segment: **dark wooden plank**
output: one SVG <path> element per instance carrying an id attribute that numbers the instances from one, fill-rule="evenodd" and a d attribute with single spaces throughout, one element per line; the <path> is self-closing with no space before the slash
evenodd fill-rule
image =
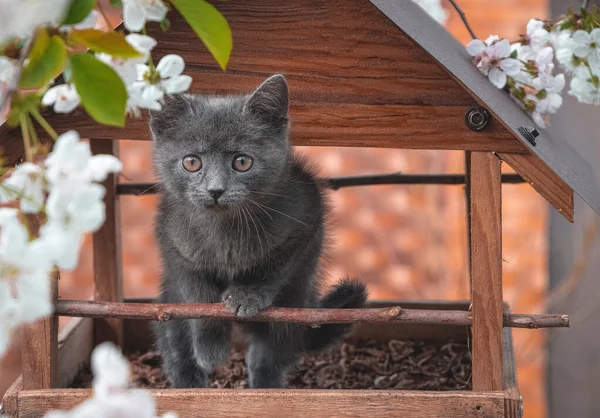
<path id="1" fill-rule="evenodd" d="M 119 198 L 116 192 L 117 180 L 117 175 L 110 175 L 104 184 L 106 191 L 104 202 L 106 206 L 106 219 L 103 225 L 93 236 L 93 248 L 94 282 L 95 288 L 94 299 L 98 301 L 123 301 L 121 240 L 120 231 L 120 209 Z M 120 346 L 122 342 L 122 321 L 118 319 L 111 319 L 103 318 L 95 321 L 95 345 L 110 340 Z M 119 141 L 108 141 L 91 139 L 90 143 L 93 154 L 109 154 L 119 156 Z"/>
<path id="2" fill-rule="evenodd" d="M 47 389 L 56 387 L 57 380 L 58 358 L 58 316 L 50 316 L 50 317 L 40 320 L 30 325 L 23 327 L 21 344 L 22 350 L 22 367 L 23 389 Z M 52 297 L 56 300 L 58 293 L 58 282 L 59 274 L 56 270 L 50 279 L 52 281 L 51 288 Z"/>
<path id="3" fill-rule="evenodd" d="M 509 135 L 497 124 L 492 123 L 486 132 L 472 132 L 464 126 L 463 117 L 466 107 L 458 106 L 379 105 L 302 103 L 293 96 L 295 87 L 293 78 L 288 76 L 292 93 L 291 118 L 292 122 L 291 137 L 294 146 L 330 146 L 420 149 L 465 150 L 494 151 L 516 153 L 525 152 L 523 145 Z M 60 133 L 74 128 L 84 137 L 90 137 L 98 139 L 118 139 L 147 140 L 151 139 L 145 118 L 128 120 L 125 128 L 116 128 L 97 124 L 80 109 L 68 115 L 48 115 L 53 127 Z M 0 140 L 7 138 L 13 140 L 20 135 L 19 131 L 0 128 Z M 237 94 L 251 91 L 261 80 L 257 78 L 250 88 L 228 92 Z M 205 82 L 206 77 L 202 75 L 197 77 Z M 40 131 L 39 135 L 44 136 L 44 132 Z M 229 85 L 226 78 L 223 83 Z"/>
<path id="4" fill-rule="evenodd" d="M 494 391 L 503 389 L 502 332 L 503 313 L 502 282 L 501 175 L 501 161 L 492 153 L 471 152 L 469 156 L 470 162 L 470 213 L 471 217 L 470 246 L 472 279 L 473 323 L 472 329 L 473 337 L 473 387 L 475 391 Z"/>
<path id="5" fill-rule="evenodd" d="M 533 154 L 521 154 L 499 153 L 500 158 L 506 162 L 526 180 L 539 193 L 561 213 L 571 224 L 574 220 L 574 193 L 572 188 L 568 185 L 551 169 L 538 157 Z"/>
<path id="6" fill-rule="evenodd" d="M 466 392 L 379 391 L 339 390 L 278 390 L 180 389 L 178 390 L 151 390 L 161 414 L 170 411 L 178 412 L 179 416 L 188 418 L 227 417 L 247 417 L 251 416 L 270 417 L 358 417 L 365 416 L 388 417 L 438 417 L 442 418 L 483 417 L 504 417 L 504 392 L 486 392 L 482 393 Z M 23 391 L 19 393 L 19 417 L 38 417 L 50 409 L 69 409 L 86 399 L 91 392 L 87 389 L 59 389 L 57 390 Z"/>
<path id="7" fill-rule="evenodd" d="M 89 362 L 91 352 L 93 348 L 93 319 L 89 318 L 72 318 L 62 331 L 59 333 L 58 342 L 58 367 L 57 388 L 66 388 L 70 385 L 82 366 Z"/>

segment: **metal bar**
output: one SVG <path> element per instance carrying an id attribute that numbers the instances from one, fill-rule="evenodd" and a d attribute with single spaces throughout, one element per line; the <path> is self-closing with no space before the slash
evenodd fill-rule
<path id="1" fill-rule="evenodd" d="M 396 173 L 392 174 L 355 176 L 342 177 L 324 178 L 318 180 L 334 191 L 344 187 L 348 187 L 374 185 L 397 185 L 401 184 L 408 185 L 460 185 L 465 184 L 465 174 L 401 174 Z M 144 183 L 120 183 L 117 187 L 117 194 L 122 195 L 135 195 L 156 194 L 160 184 L 146 182 Z M 519 174 L 504 174 L 502 177 L 502 183 L 513 184 L 525 183 L 525 181 Z"/>
<path id="2" fill-rule="evenodd" d="M 101 318 L 139 319 L 165 321 L 173 319 L 188 319 L 211 318 L 227 319 L 240 321 L 277 322 L 287 322 L 314 326 L 329 323 L 384 323 L 388 322 L 433 325 L 468 326 L 472 325 L 472 313 L 467 311 L 449 310 L 403 309 L 399 306 L 380 308 L 352 309 L 329 309 L 285 308 L 275 307 L 269 308 L 252 317 L 239 317 L 226 309 L 224 305 L 219 303 L 207 304 L 169 304 L 106 302 L 66 300 L 60 300 L 56 303 L 55 314 L 59 316 L 67 316 Z M 534 314 L 528 315 L 520 315 L 505 313 L 503 326 L 519 328 L 548 328 L 569 326 L 569 319 L 567 315 Z"/>

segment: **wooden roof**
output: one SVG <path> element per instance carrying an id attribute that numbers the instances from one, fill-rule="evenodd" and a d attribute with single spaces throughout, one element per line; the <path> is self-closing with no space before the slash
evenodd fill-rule
<path id="1" fill-rule="evenodd" d="M 540 134 L 536 139 L 535 146 L 525 139 L 518 129 L 520 126 L 533 127 L 533 123 L 529 116 L 517 106 L 505 92 L 496 88 L 472 65 L 464 47 L 442 27 L 411 1 L 370 0 L 380 11 L 427 52 L 454 77 L 458 80 L 465 89 L 497 117 L 501 122 L 528 150 L 527 154 L 511 155 L 500 152 L 499 156 L 527 180 L 558 209 L 564 209 L 569 203 L 563 192 L 569 188 L 573 190 L 591 207 L 600 215 L 600 189 L 591 166 L 565 142 L 552 138 L 548 132 L 538 128 Z"/>
<path id="2" fill-rule="evenodd" d="M 274 73 L 286 73 L 291 91 L 292 140 L 295 145 L 351 146 L 480 151 L 494 151 L 528 181 L 569 220 L 573 220 L 573 189 L 599 213 L 600 209 L 600 194 L 589 165 L 566 145 L 541 132 L 535 147 L 519 135 L 518 126 L 533 126 L 531 119 L 504 93 L 489 83 L 470 62 L 463 46 L 411 1 L 367 0 L 296 0 L 288 2 L 277 0 L 233 0 L 216 4 L 231 25 L 234 41 L 233 52 L 226 72 L 221 71 L 205 48 L 177 13 L 170 13 L 171 29 L 165 33 L 154 27 L 148 33 L 160 42 L 152 53 L 155 60 L 169 53 L 180 54 L 186 62 L 186 72 L 194 77 L 191 92 L 209 92 L 236 94 L 252 91 L 262 80 Z M 93 122 L 79 109 L 68 115 L 47 114 L 57 132 L 76 128 L 84 138 L 150 140 L 146 119 L 129 119 L 125 128 L 111 128 Z M 485 106 L 493 116 L 489 124 L 483 131 L 471 131 L 464 123 L 464 114 L 468 107 L 478 104 Z M 0 143 L 13 164 L 22 154 L 19 131 L 0 126 Z"/>

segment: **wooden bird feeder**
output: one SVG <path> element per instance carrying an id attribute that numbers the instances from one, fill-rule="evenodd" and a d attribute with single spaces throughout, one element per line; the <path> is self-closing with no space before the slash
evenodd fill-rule
<path id="1" fill-rule="evenodd" d="M 369 322 L 358 327 L 358 334 L 384 339 L 466 340 L 465 326 L 471 329 L 473 391 L 438 392 L 389 390 L 230 390 L 224 389 L 152 390 L 160 411 L 177 411 L 180 417 L 289 416 L 468 417 L 521 417 L 521 405 L 516 379 L 510 327 L 534 328 L 569 325 L 566 315 L 513 315 L 504 307 L 502 294 L 501 183 L 527 181 L 570 222 L 574 216 L 574 191 L 598 213 L 600 209 L 600 195 L 590 166 L 567 145 L 534 128 L 531 120 L 504 92 L 495 88 L 472 64 L 462 45 L 411 1 L 369 0 L 233 0 L 217 4 L 232 28 L 235 46 L 226 73 L 218 69 L 209 53 L 177 13 L 170 13 L 171 29 L 165 33 L 156 28 L 149 34 L 159 41 L 154 51 L 155 60 L 170 52 L 182 55 L 194 80 L 191 92 L 249 93 L 271 73 L 286 73 L 291 92 L 292 141 L 299 146 L 371 147 L 466 151 L 466 173 L 458 175 L 387 175 L 329 180 L 331 188 L 369 184 L 466 184 L 472 301 L 463 302 L 374 302 L 364 310 L 325 310 L 270 308 L 253 320 L 291 321 L 309 324 L 332 322 Z M 12 386 L 3 399 L 4 413 L 21 417 L 39 417 L 51 409 L 70 409 L 89 396 L 90 390 L 68 388 L 81 365 L 88 362 L 93 346 L 110 339 L 128 351 L 150 345 L 148 321 L 178 318 L 232 317 L 221 305 L 163 305 L 123 301 L 118 196 L 148 189 L 146 184 L 119 184 L 114 176 L 106 182 L 106 222 L 93 238 L 95 292 L 93 301 L 68 301 L 57 299 L 55 316 L 25 328 L 22 338 L 22 375 Z M 91 140 L 93 152 L 118 155 L 118 139 L 150 140 L 146 119 L 129 119 L 124 130 L 94 124 L 81 109 L 66 115 L 46 114 L 58 133 L 72 128 Z M 22 141 L 17 131 L 0 126 L 0 140 L 10 163 L 15 164 L 23 157 Z M 58 335 L 57 319 L 59 315 L 77 317 Z M 519 175 L 501 175 L 501 162 L 509 164 Z"/>

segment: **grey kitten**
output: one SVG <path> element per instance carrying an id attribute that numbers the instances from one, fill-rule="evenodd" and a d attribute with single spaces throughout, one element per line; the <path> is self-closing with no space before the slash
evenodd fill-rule
<path id="1" fill-rule="evenodd" d="M 288 86 L 282 74 L 269 78 L 250 96 L 199 96 L 186 94 L 168 98 L 162 111 L 151 114 L 150 126 L 154 140 L 154 166 L 163 184 L 155 227 L 163 264 L 160 303 L 222 303 L 238 316 L 251 316 L 270 306 L 292 307 L 359 308 L 366 302 L 366 288 L 358 282 L 351 280 L 342 281 L 321 299 L 318 293 L 319 281 L 318 268 L 324 244 L 324 222 L 327 212 L 323 194 L 315 176 L 302 160 L 293 154 L 288 137 Z M 206 387 L 209 373 L 229 357 L 232 322 L 223 320 L 201 319 L 197 320 L 173 320 L 155 325 L 157 346 L 163 357 L 164 370 L 175 388 Z M 250 342 L 247 360 L 250 388 L 284 387 L 285 374 L 302 353 L 323 348 L 340 337 L 349 329 L 349 325 L 333 324 L 315 328 L 287 323 L 240 322 Z"/>

